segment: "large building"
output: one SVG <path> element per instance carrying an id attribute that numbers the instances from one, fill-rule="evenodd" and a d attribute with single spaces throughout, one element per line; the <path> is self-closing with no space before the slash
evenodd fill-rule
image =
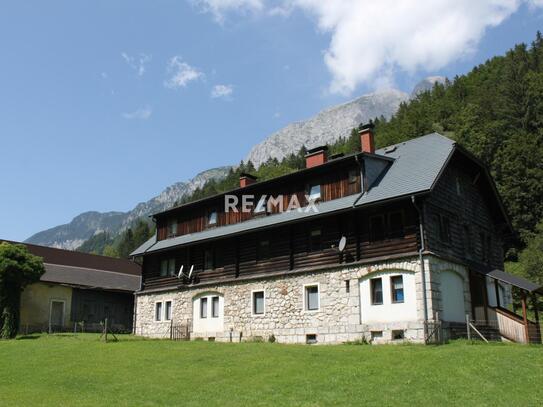
<path id="1" fill-rule="evenodd" d="M 79 330 L 91 331 L 100 329 L 100 325 L 107 318 L 110 327 L 117 331 L 131 332 L 133 327 L 134 303 L 134 292 L 140 288 L 141 280 L 141 267 L 132 261 L 84 253 L 53 248 L 30 244 L 6 241 L 13 244 L 23 244 L 31 254 L 41 257 L 44 263 L 45 271 L 38 282 L 27 286 L 21 294 L 19 329 L 21 333 L 40 332 L 57 332 Z"/>
<path id="2" fill-rule="evenodd" d="M 153 216 L 158 234 L 131 254 L 142 259 L 142 286 L 136 297 L 136 334 L 156 337 L 171 336 L 176 328 L 189 332 L 191 337 L 225 341 L 252 338 L 270 338 L 287 343 L 336 343 L 364 338 L 377 342 L 400 340 L 424 342 L 430 334 L 428 327 L 438 320 L 445 327 L 465 322 L 467 313 L 472 319 L 513 318 L 506 309 L 511 300 L 511 285 L 520 285 L 503 271 L 503 239 L 512 231 L 490 174 L 480 162 L 450 139 L 435 133 L 375 151 L 371 125 L 360 128 L 362 151 L 352 155 L 327 157 L 326 147 L 310 150 L 306 158 L 306 169 L 261 183 L 249 174 L 242 175 L 239 189 L 176 207 Z M 526 318 L 513 327 L 512 339 L 526 340 L 523 329 L 529 323 Z M 540 289 L 532 285 L 524 290 L 530 294 Z"/>

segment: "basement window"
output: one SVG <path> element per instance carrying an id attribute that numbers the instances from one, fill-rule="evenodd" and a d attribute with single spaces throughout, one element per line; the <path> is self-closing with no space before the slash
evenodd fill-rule
<path id="1" fill-rule="evenodd" d="M 383 303 L 383 298 L 382 279 L 380 278 L 375 278 L 370 280 L 371 296 L 371 301 L 372 305 L 382 305 Z"/>
<path id="2" fill-rule="evenodd" d="M 405 335 L 404 334 L 404 330 L 393 330 L 392 333 L 392 340 L 404 340 Z"/>
<path id="3" fill-rule="evenodd" d="M 371 339 L 372 341 L 380 339 L 383 337 L 383 332 L 381 331 L 371 331 Z"/>
<path id="4" fill-rule="evenodd" d="M 316 344 L 317 342 L 317 335 L 315 334 L 307 334 L 306 337 L 306 344 Z"/>

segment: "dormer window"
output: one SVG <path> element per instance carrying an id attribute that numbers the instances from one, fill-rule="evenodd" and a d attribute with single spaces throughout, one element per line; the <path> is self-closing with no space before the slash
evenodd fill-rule
<path id="1" fill-rule="evenodd" d="M 266 195 L 263 195 L 259 200 L 254 210 L 255 215 L 256 214 L 267 213 L 267 199 Z"/>
<path id="2" fill-rule="evenodd" d="M 209 212 L 208 217 L 208 226 L 213 226 L 217 224 L 217 211 L 215 210 L 213 210 Z"/>
<path id="3" fill-rule="evenodd" d="M 321 199 L 321 185 L 319 184 L 315 184 L 317 185 L 310 185 L 309 190 L 309 201 L 313 201 L 313 202 L 317 201 Z"/>
<path id="4" fill-rule="evenodd" d="M 172 219 L 170 220 L 169 220 L 167 228 L 168 233 L 168 237 L 175 237 L 177 234 L 177 221 L 176 219 Z"/>

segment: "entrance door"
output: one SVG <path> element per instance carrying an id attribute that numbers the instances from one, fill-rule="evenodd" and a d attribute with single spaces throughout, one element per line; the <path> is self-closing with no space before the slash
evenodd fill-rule
<path id="1" fill-rule="evenodd" d="M 51 301 L 50 318 L 50 325 L 52 329 L 57 330 L 61 329 L 64 324 L 64 302 L 60 301 Z"/>

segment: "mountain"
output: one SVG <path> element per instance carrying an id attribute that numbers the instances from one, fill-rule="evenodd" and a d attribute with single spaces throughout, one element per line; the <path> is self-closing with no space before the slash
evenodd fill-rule
<path id="1" fill-rule="evenodd" d="M 211 169 L 203 172 L 188 181 L 175 183 L 164 190 L 157 196 L 146 202 L 139 203 L 135 208 L 127 212 L 109 212 L 103 213 L 92 211 L 83 213 L 75 217 L 70 223 L 54 227 L 50 229 L 36 233 L 24 242 L 73 250 L 79 247 L 85 241 L 97 233 L 104 232 L 115 235 L 127 228 L 136 220 L 170 207 L 178 200 L 191 193 L 197 188 L 202 186 L 210 179 L 221 179 L 227 176 L 230 166 Z"/>
<path id="2" fill-rule="evenodd" d="M 336 141 L 339 137 L 349 135 L 350 131 L 361 123 L 380 116 L 390 118 L 397 110 L 401 102 L 409 101 L 409 94 L 393 89 L 368 94 L 343 104 L 332 107 L 322 111 L 312 118 L 302 121 L 293 123 L 274 133 L 252 148 L 246 159 L 252 162 L 257 167 L 270 158 L 276 158 L 280 160 L 292 152 L 296 152 L 303 146 L 310 148 Z"/>

